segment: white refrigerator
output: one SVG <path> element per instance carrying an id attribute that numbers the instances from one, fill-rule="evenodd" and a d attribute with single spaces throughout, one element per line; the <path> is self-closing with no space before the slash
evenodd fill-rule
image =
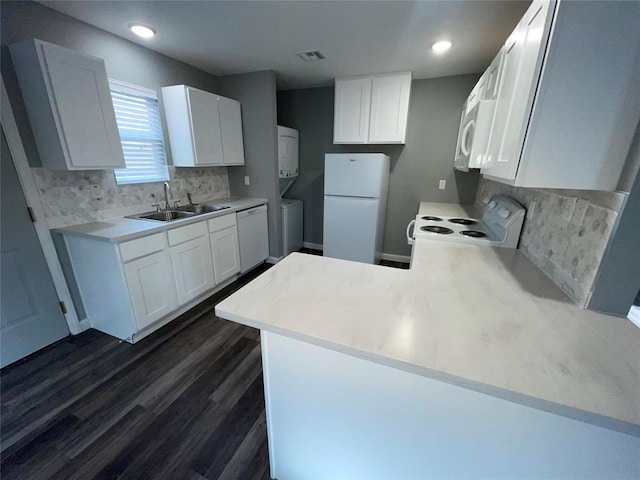
<path id="1" fill-rule="evenodd" d="M 388 155 L 376 154 L 325 154 L 324 197 L 323 251 L 324 256 L 368 263 L 378 263 L 381 255 L 385 221 L 390 163 Z"/>

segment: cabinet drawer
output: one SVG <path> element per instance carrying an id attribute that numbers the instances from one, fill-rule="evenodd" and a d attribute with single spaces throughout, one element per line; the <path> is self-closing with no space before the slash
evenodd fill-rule
<path id="1" fill-rule="evenodd" d="M 236 216 L 234 212 L 233 214 L 229 214 L 222 216 L 214 218 L 208 221 L 209 232 L 213 233 L 214 232 L 219 231 L 225 228 L 236 225 Z"/>
<path id="2" fill-rule="evenodd" d="M 206 222 L 200 222 L 194 224 L 174 229 L 168 231 L 168 241 L 170 246 L 178 245 L 179 244 L 202 236 L 208 234 Z"/>
<path id="3" fill-rule="evenodd" d="M 159 233 L 130 241 L 121 243 L 119 246 L 121 258 L 124 263 L 162 250 L 165 248 L 164 233 Z"/>

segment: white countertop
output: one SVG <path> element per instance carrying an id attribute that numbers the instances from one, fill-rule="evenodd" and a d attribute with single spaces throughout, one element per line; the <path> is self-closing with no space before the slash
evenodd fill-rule
<path id="1" fill-rule="evenodd" d="M 258 198 L 227 197 L 207 200 L 198 203 L 229 206 L 230 208 L 215 212 L 207 213 L 169 222 L 161 222 L 127 218 L 118 218 L 105 221 L 93 222 L 55 229 L 52 231 L 65 235 L 78 236 L 113 242 L 122 242 L 131 240 L 155 233 L 202 221 L 268 203 L 266 199 Z"/>
<path id="2" fill-rule="evenodd" d="M 216 314 L 223 318 L 288 336 L 551 412 L 640 436 L 640 330 L 628 320 L 580 309 L 519 251 L 419 239 L 416 242 L 412 270 L 404 270 L 297 253 L 291 255 L 216 306 Z M 422 203 L 419 212 L 457 216 L 469 215 L 459 207 Z"/>

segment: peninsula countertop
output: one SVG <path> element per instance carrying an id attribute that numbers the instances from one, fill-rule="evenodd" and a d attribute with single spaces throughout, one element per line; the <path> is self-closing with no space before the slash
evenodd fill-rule
<path id="1" fill-rule="evenodd" d="M 117 243 L 131 240 L 145 236 L 232 213 L 268 203 L 267 199 L 259 198 L 225 197 L 214 199 L 205 200 L 198 203 L 228 206 L 229 208 L 215 212 L 206 213 L 170 222 L 163 222 L 128 218 L 124 217 L 69 226 L 52 230 L 53 232 L 65 235 L 78 236 Z"/>
<path id="2" fill-rule="evenodd" d="M 220 317 L 468 388 L 511 401 L 634 435 L 640 436 L 640 329 L 627 319 L 600 314 L 579 308 L 518 250 L 494 248 L 420 239 L 415 242 L 412 269 L 404 270 L 297 253 L 291 255 L 216 306 L 216 314 Z M 442 208 L 438 214 L 465 215 L 463 211 Z"/>

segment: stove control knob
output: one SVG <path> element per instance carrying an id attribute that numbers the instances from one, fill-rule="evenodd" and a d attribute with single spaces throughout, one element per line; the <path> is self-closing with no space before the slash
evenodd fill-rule
<path id="1" fill-rule="evenodd" d="M 507 209 L 506 208 L 502 208 L 498 210 L 498 215 L 504 219 L 506 219 L 510 216 L 511 212 Z"/>
<path id="2" fill-rule="evenodd" d="M 493 201 L 489 202 L 488 206 L 490 209 L 494 209 L 497 205 L 497 202 L 496 201 Z"/>

